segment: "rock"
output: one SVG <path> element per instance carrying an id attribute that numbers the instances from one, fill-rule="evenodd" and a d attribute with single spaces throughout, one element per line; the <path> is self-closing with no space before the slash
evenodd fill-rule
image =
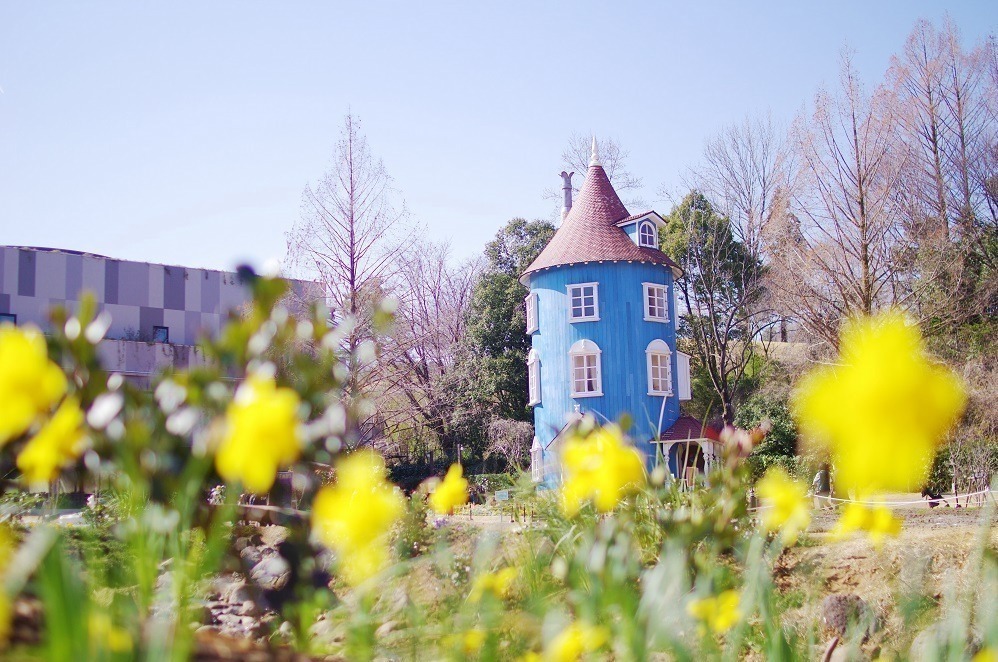
<path id="1" fill-rule="evenodd" d="M 393 620 L 388 620 L 376 629 L 375 636 L 379 638 L 386 636 L 395 630 L 397 626 L 397 622 Z"/>
<path id="2" fill-rule="evenodd" d="M 864 642 L 876 629 L 877 623 L 876 615 L 863 599 L 854 594 L 833 594 L 826 597 L 822 602 L 821 607 L 822 619 L 826 627 L 834 633 L 840 636 L 844 636 L 850 627 L 862 629 Z"/>
<path id="3" fill-rule="evenodd" d="M 240 580 L 232 581 L 222 588 L 219 595 L 221 601 L 230 605 L 241 604 L 253 598 L 249 590 L 244 581 Z"/>
<path id="4" fill-rule="evenodd" d="M 254 615 L 258 613 L 258 609 L 256 603 L 251 600 L 246 600 L 234 608 L 234 613 L 241 615 Z"/>
<path id="5" fill-rule="evenodd" d="M 244 563 L 250 567 L 255 566 L 262 558 L 262 553 L 258 547 L 248 546 L 240 550 L 239 554 Z"/>
<path id="6" fill-rule="evenodd" d="M 273 591 L 282 589 L 289 582 L 291 568 L 287 561 L 276 554 L 263 559 L 254 566 L 250 573 L 251 580 L 264 590 Z"/>
<path id="7" fill-rule="evenodd" d="M 236 538 L 233 544 L 234 548 L 239 551 L 249 546 L 259 546 L 262 542 L 262 537 L 257 532 L 249 536 L 243 536 Z"/>

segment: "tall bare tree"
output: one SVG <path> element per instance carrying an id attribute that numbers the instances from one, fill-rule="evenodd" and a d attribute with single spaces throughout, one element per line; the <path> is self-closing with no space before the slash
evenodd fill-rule
<path id="1" fill-rule="evenodd" d="M 391 290 L 405 242 L 414 231 L 403 226 L 407 215 L 383 163 L 372 155 L 358 118 L 348 113 L 344 118 L 330 169 L 316 182 L 307 186 L 302 196 L 301 217 L 287 236 L 287 263 L 296 273 L 319 282 L 336 318 L 349 321 L 343 349 L 353 358 L 363 342 L 371 339 L 371 323 L 379 301 Z M 366 378 L 358 377 L 359 382 L 351 385 L 353 390 L 362 390 Z M 374 372 L 350 371 L 373 377 Z"/>
<path id="2" fill-rule="evenodd" d="M 899 250 L 904 240 L 903 216 L 897 204 L 896 187 L 908 160 L 907 148 L 894 131 L 896 112 L 882 88 L 870 95 L 864 91 L 848 54 L 843 57 L 838 95 L 818 92 L 812 117 L 799 119 L 792 138 L 799 162 L 798 180 L 788 208 L 780 213 L 794 214 L 793 222 L 779 225 L 793 234 L 777 237 L 774 243 L 774 266 L 782 275 L 778 287 L 787 308 L 796 310 L 801 323 L 813 333 L 836 346 L 840 321 L 851 314 L 872 312 L 887 305 L 904 304 L 911 295 L 909 283 L 903 282 L 905 251 Z"/>
<path id="3" fill-rule="evenodd" d="M 394 330 L 386 341 L 382 361 L 383 380 L 380 396 L 380 408 L 393 428 L 420 428 L 429 430 L 444 451 L 450 453 L 457 444 L 468 409 L 468 388 L 462 382 L 466 377 L 458 368 L 467 315 L 480 269 L 477 260 L 452 266 L 447 246 L 424 243 L 413 246 L 399 257 L 398 286 L 396 290 L 399 302 Z"/>

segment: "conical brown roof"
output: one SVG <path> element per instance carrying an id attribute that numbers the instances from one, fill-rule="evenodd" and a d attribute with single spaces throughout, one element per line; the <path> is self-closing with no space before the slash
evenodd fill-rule
<path id="1" fill-rule="evenodd" d="M 602 166 L 597 164 L 589 166 L 586 178 L 577 198 L 560 228 L 540 254 L 521 276 L 521 281 L 526 282 L 532 273 L 558 266 L 588 262 L 611 261 L 629 261 L 659 264 L 674 268 L 677 272 L 679 267 L 658 248 L 640 247 L 616 224 L 629 217 L 629 213 L 612 186 Z"/>

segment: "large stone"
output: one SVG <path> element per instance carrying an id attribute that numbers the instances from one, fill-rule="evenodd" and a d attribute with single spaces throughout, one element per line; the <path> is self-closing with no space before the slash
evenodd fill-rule
<path id="1" fill-rule="evenodd" d="M 245 546 L 239 553 L 241 558 L 248 567 L 252 567 L 259 563 L 263 556 L 259 548 L 254 546 Z"/>
<path id="2" fill-rule="evenodd" d="M 263 559 L 254 566 L 250 573 L 251 580 L 264 590 L 273 591 L 282 589 L 289 582 L 291 568 L 287 561 L 278 555 L 273 555 Z"/>

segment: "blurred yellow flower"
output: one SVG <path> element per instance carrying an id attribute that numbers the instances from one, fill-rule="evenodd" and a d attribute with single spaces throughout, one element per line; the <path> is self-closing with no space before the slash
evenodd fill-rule
<path id="1" fill-rule="evenodd" d="M 861 503 L 848 503 L 839 519 L 831 532 L 833 538 L 842 539 L 856 532 L 866 532 L 871 542 L 875 548 L 880 549 L 888 537 L 895 537 L 899 535 L 902 527 L 902 521 L 895 517 L 888 507 L 880 505 L 871 508 Z"/>
<path id="2" fill-rule="evenodd" d="M 132 651 L 133 643 L 130 634 L 125 630 L 113 624 L 109 616 L 105 613 L 97 611 L 90 614 L 88 626 L 92 652 L 105 651 L 116 653 L 125 653 Z"/>
<path id="3" fill-rule="evenodd" d="M 463 470 L 460 464 L 453 464 L 449 469 L 443 481 L 436 486 L 429 498 L 429 502 L 432 509 L 439 514 L 451 514 L 456 507 L 466 504 L 468 500 L 468 482 L 463 476 Z"/>
<path id="4" fill-rule="evenodd" d="M 486 635 L 484 631 L 476 628 L 466 631 L 461 638 L 461 644 L 462 652 L 466 655 L 472 655 L 480 650 L 485 643 Z"/>
<path id="5" fill-rule="evenodd" d="M 561 451 L 563 470 L 562 507 L 569 516 L 575 515 L 585 502 L 592 501 L 599 512 L 608 512 L 613 510 L 624 496 L 639 489 L 645 480 L 644 464 L 640 454 L 625 441 L 622 431 L 614 424 L 595 429 L 586 436 L 572 435 L 566 439 Z"/>
<path id="6" fill-rule="evenodd" d="M 891 311 L 873 317 L 853 319 L 844 325 L 841 335 L 839 365 L 818 367 L 803 379 L 793 398 L 794 413 L 806 440 L 819 448 L 831 452 L 839 487 L 862 494 L 880 491 L 910 491 L 923 485 L 936 448 L 963 410 L 966 397 L 961 381 L 946 367 L 931 361 L 926 355 L 918 329 L 899 312 Z"/>
<path id="7" fill-rule="evenodd" d="M 597 651 L 606 644 L 609 639 L 609 634 L 605 628 L 591 626 L 585 623 L 573 622 L 554 638 L 545 649 L 543 659 L 552 662 L 575 662 L 581 659 L 583 655 Z"/>
<path id="8" fill-rule="evenodd" d="M 27 482 L 32 485 L 48 483 L 56 479 L 62 467 L 72 462 L 82 454 L 85 446 L 85 438 L 83 428 L 84 415 L 75 397 L 70 396 L 65 399 L 53 416 L 25 446 L 18 456 L 16 463 Z"/>
<path id="9" fill-rule="evenodd" d="M 215 458 L 216 468 L 220 476 L 228 482 L 238 481 L 250 492 L 261 494 L 269 491 L 280 468 L 294 462 L 299 456 L 301 443 L 297 413 L 300 401 L 296 392 L 289 388 L 277 386 L 273 378 L 251 375 L 239 387 L 226 413 L 226 431 Z"/>
<path id="10" fill-rule="evenodd" d="M 494 573 L 486 573 L 475 578 L 468 599 L 473 602 L 480 601 L 486 592 L 491 593 L 500 598 L 506 598 L 511 595 L 513 586 L 519 574 L 517 569 L 513 567 L 506 567 Z"/>
<path id="11" fill-rule="evenodd" d="M 64 374 L 58 365 L 49 360 L 45 340 L 40 332 L 31 327 L 21 328 L 3 323 L 0 327 L 0 446 L 25 432 L 41 416 L 48 413 L 66 392 L 67 382 Z"/>
<path id="12" fill-rule="evenodd" d="M 337 466 L 337 481 L 335 485 L 323 487 L 317 494 L 313 504 L 312 519 L 313 530 L 321 542 L 336 552 L 342 577 L 350 584 L 356 586 L 379 573 L 389 561 L 388 536 L 392 526 L 404 511 L 404 498 L 393 485 L 387 482 L 384 462 L 381 456 L 371 451 L 356 451 L 340 461 Z"/>
<path id="13" fill-rule="evenodd" d="M 740 602 L 740 596 L 737 590 L 727 590 L 715 597 L 709 597 L 691 601 L 687 606 L 687 612 L 701 623 L 701 633 L 704 634 L 708 631 L 717 634 L 723 633 L 735 625 L 741 619 Z"/>
<path id="14" fill-rule="evenodd" d="M 762 501 L 761 522 L 763 527 L 770 531 L 780 531 L 784 544 L 793 544 L 800 533 L 810 525 L 811 515 L 805 487 L 799 482 L 794 480 L 782 469 L 774 468 L 768 470 L 763 478 L 756 486 L 756 490 Z"/>
<path id="15" fill-rule="evenodd" d="M 981 650 L 971 659 L 971 662 L 998 662 L 998 653 L 992 648 L 988 647 Z"/>

